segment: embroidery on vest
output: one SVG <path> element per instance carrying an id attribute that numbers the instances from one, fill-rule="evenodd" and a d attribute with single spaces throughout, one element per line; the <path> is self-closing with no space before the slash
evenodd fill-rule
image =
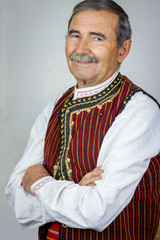
<path id="1" fill-rule="evenodd" d="M 88 113 L 93 109 L 95 108 L 102 109 L 103 104 L 107 102 L 111 102 L 118 93 L 121 85 L 121 81 L 122 76 L 119 74 L 113 83 L 105 90 L 98 94 L 91 97 L 84 98 L 76 100 L 71 101 L 66 101 L 62 108 L 59 112 L 60 132 L 60 149 L 57 163 L 54 167 L 54 178 L 58 179 L 73 180 L 71 175 L 72 171 L 73 170 L 69 167 L 70 159 L 67 155 L 72 137 L 72 128 L 74 124 L 73 119 L 73 115 L 75 114 L 79 115 L 82 111 L 86 111 Z"/>
<path id="2" fill-rule="evenodd" d="M 69 89 L 58 102 L 55 107 L 48 125 L 45 142 L 45 148 L 44 159 L 46 168 L 58 179 L 66 179 L 78 182 L 87 172 L 92 170 L 95 166 L 102 139 L 114 121 L 115 117 L 124 109 L 127 103 L 136 92 L 143 91 L 126 78 L 126 77 L 119 75 L 119 78 L 104 91 L 90 98 L 86 98 L 72 101 L 74 88 Z M 89 229 L 76 229 L 65 227 L 61 224 L 61 239 L 81 239 L 86 240 L 90 239 L 95 240 L 99 239 L 104 240 L 135 240 L 139 239 L 144 240 L 149 240 L 154 239 L 159 220 L 160 212 L 160 191 L 159 187 L 160 183 L 160 157 L 159 155 L 151 159 L 151 162 L 147 170 L 138 186 L 132 199 L 128 205 L 110 225 L 103 232 L 99 232 Z M 90 143 L 90 139 L 95 139 L 94 134 L 97 134 L 97 141 L 95 140 Z M 44 226 L 42 228 L 48 228 L 48 226 Z M 84 125 L 86 127 L 80 127 Z"/>

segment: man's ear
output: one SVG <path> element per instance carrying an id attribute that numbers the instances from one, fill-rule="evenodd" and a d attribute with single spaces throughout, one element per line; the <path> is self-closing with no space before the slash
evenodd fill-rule
<path id="1" fill-rule="evenodd" d="M 129 40 L 125 40 L 122 46 L 119 48 L 118 59 L 119 64 L 121 64 L 127 56 L 130 50 L 132 41 L 130 38 Z"/>

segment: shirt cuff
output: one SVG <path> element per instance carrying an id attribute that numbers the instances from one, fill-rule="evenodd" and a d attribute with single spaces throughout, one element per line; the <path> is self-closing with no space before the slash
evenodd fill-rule
<path id="1" fill-rule="evenodd" d="M 32 193 L 36 196 L 37 193 L 39 189 L 40 189 L 45 185 L 52 181 L 55 182 L 56 181 L 53 177 L 49 176 L 48 176 L 41 178 L 41 179 L 36 181 L 36 182 L 31 185 L 31 189 Z"/>
<path id="2" fill-rule="evenodd" d="M 44 224 L 52 222 L 55 222 L 56 221 L 47 211 L 43 205 L 41 205 L 41 210 L 43 218 L 43 220 Z"/>

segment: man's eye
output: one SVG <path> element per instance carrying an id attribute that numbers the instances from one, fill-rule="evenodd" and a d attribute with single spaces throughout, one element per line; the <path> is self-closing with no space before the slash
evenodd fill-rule
<path id="1" fill-rule="evenodd" d="M 78 38 L 81 37 L 77 34 L 73 34 L 69 37 L 74 38 Z"/>
<path id="2" fill-rule="evenodd" d="M 98 41 L 103 41 L 103 39 L 99 37 L 95 37 L 95 40 Z"/>

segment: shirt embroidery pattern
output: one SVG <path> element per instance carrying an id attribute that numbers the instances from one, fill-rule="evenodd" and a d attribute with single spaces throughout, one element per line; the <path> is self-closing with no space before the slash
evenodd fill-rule
<path id="1" fill-rule="evenodd" d="M 77 89 L 75 86 L 74 96 L 73 97 L 74 100 L 83 98 L 88 97 L 90 97 L 99 93 L 106 89 L 112 82 L 116 77 L 117 77 L 118 73 L 117 71 L 111 78 L 104 82 L 100 84 L 90 88 L 81 89 Z"/>
<path id="2" fill-rule="evenodd" d="M 52 177 L 47 177 L 49 178 L 42 179 L 39 183 L 38 181 L 37 185 L 34 186 L 32 190 L 33 194 L 36 195 L 36 192 L 41 188 L 49 182 L 54 180 L 53 179 Z"/>

